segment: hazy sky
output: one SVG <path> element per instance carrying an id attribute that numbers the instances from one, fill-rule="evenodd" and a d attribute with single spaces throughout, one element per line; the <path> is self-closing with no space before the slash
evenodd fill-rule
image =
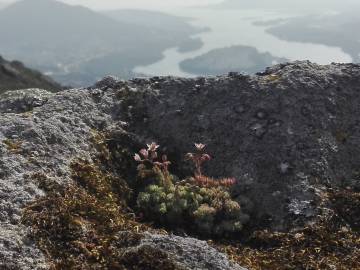
<path id="1" fill-rule="evenodd" d="M 81 5 L 97 10 L 103 10 L 127 8 L 154 9 L 152 10 L 169 10 L 177 7 L 192 6 L 201 6 L 220 3 L 226 1 L 226 0 L 57 0 L 73 5 Z M 254 7 L 263 7 L 261 6 L 269 7 L 269 2 L 273 2 L 274 7 L 289 7 L 295 10 L 302 10 L 306 9 L 310 10 L 329 9 L 333 10 L 344 9 L 352 9 L 360 7 L 360 0 L 286 0 L 228 0 L 227 1 L 231 1 L 236 4 L 244 3 L 245 7 L 250 5 Z M 0 0 L 0 6 L 14 2 L 20 0 Z M 290 2 L 294 1 L 294 3 Z"/>
<path id="2" fill-rule="evenodd" d="M 132 8 L 155 9 L 165 9 L 184 6 L 197 6 L 218 3 L 222 2 L 224 0 L 60 0 L 63 2 L 74 5 L 82 5 L 94 9 L 105 9 L 128 8 Z M 0 3 L 9 3 L 14 2 L 17 0 L 0 0 Z"/>

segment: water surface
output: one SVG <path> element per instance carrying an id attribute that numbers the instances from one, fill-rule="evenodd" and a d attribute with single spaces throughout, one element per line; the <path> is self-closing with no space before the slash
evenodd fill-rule
<path id="1" fill-rule="evenodd" d="M 279 39 L 266 32 L 268 26 L 259 24 L 254 25 L 254 22 L 288 18 L 295 17 L 301 14 L 284 14 L 277 12 L 273 12 L 254 10 L 233 10 L 203 9 L 188 9 L 178 10 L 173 14 L 195 18 L 191 22 L 193 25 L 201 27 L 208 27 L 212 30 L 198 34 L 193 37 L 199 37 L 204 42 L 204 46 L 200 49 L 185 53 L 178 52 L 178 48 L 171 48 L 163 52 L 164 57 L 161 61 L 147 66 L 139 66 L 134 69 L 134 72 L 152 75 L 195 76 L 181 70 L 179 64 L 184 60 L 204 54 L 214 49 L 227 47 L 237 45 L 245 45 L 255 47 L 261 52 L 270 52 L 273 56 L 282 57 L 292 60 L 309 60 L 321 64 L 327 64 L 333 62 L 351 62 L 352 58 L 338 47 L 332 47 L 324 45 L 298 42 L 291 42 Z"/>

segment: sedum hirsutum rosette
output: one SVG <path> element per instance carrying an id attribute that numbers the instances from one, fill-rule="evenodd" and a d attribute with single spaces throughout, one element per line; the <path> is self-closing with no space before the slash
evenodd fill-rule
<path id="1" fill-rule="evenodd" d="M 195 144 L 197 152 L 187 154 L 188 158 L 193 160 L 195 165 L 195 176 L 176 182 L 174 177 L 169 173 L 169 165 L 171 164 L 166 155 L 159 156 L 157 152 L 159 145 L 153 143 L 148 145 L 148 149 L 141 149 L 138 154 L 135 154 L 134 159 L 140 163 L 138 168 L 139 174 L 139 178 L 146 182 L 146 177 L 150 175 L 149 170 L 155 178 L 155 181 L 145 187 L 143 191 L 139 193 L 136 202 L 138 210 L 145 219 L 153 221 L 160 225 L 168 226 L 174 229 L 189 229 L 199 234 L 208 236 L 212 235 L 221 236 L 230 234 L 241 231 L 243 227 L 243 223 L 247 221 L 248 217 L 242 213 L 240 205 L 232 199 L 227 189 L 230 186 L 235 182 L 232 178 L 226 178 L 218 180 L 202 175 L 201 164 L 206 161 L 211 160 L 210 155 L 203 153 L 205 146 L 204 144 Z"/>

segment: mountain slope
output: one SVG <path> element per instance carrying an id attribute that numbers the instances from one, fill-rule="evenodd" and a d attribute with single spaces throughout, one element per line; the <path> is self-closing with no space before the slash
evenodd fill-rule
<path id="1" fill-rule="evenodd" d="M 39 72 L 25 67 L 21 62 L 15 61 L 10 62 L 5 60 L 0 55 L 0 93 L 8 90 L 12 90 L 30 88 L 39 88 L 46 89 L 50 91 L 58 91 L 63 88 L 57 83 L 50 78 L 44 75 Z"/>
<path id="2" fill-rule="evenodd" d="M 202 46 L 202 41 L 199 39 L 189 39 L 188 37 L 195 34 L 200 32 L 210 30 L 206 28 L 194 27 L 188 23 L 192 20 L 189 18 L 171 15 L 162 12 L 145 10 L 139 10 L 125 9 L 123 10 L 116 10 L 104 12 L 104 14 L 120 22 L 129 23 L 134 24 L 140 26 L 146 26 L 152 29 L 156 29 L 164 36 L 166 36 L 171 39 L 176 43 L 177 43 L 180 51 L 185 52 L 197 49 Z"/>
<path id="3" fill-rule="evenodd" d="M 80 6 L 72 6 L 52 0 L 25 0 L 16 3 L 0 11 L 0 33 L 1 39 L 0 50 L 6 58 L 20 59 L 26 64 L 45 72 L 50 72 L 54 78 L 71 85 L 86 85 L 109 73 L 122 76 L 129 74 L 136 65 L 145 65 L 161 59 L 163 50 L 175 46 L 180 42 L 185 42 L 191 40 L 186 34 L 174 40 L 174 35 L 155 28 L 122 21 L 117 21 L 107 16 Z M 88 77 L 93 78 L 89 83 Z M 103 65 L 104 61 L 108 65 Z"/>
<path id="4" fill-rule="evenodd" d="M 195 30 L 190 24 L 186 23 L 192 19 L 178 16 L 170 15 L 162 12 L 143 10 L 122 9 L 124 10 L 117 10 L 107 11 L 102 13 L 120 22 L 138 25 L 139 26 L 146 25 L 149 27 L 163 31 L 173 31 L 177 33 L 192 34 L 197 31 L 201 31 L 201 28 Z"/>

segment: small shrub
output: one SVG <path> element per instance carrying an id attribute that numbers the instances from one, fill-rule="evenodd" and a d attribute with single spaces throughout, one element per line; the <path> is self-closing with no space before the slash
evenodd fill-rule
<path id="1" fill-rule="evenodd" d="M 197 152 L 187 154 L 187 158 L 193 161 L 195 166 L 194 176 L 181 181 L 174 181 L 175 177 L 168 170 L 170 163 L 164 154 L 159 162 L 157 153 L 158 145 L 154 143 L 148 145 L 148 149 L 139 150 L 139 154 L 135 154 L 134 159 L 140 163 L 138 170 L 138 181 L 142 181 L 145 185 L 144 190 L 137 195 L 137 206 L 139 211 L 144 218 L 175 229 L 186 228 L 201 235 L 208 236 L 221 236 L 241 231 L 243 225 L 247 220 L 247 216 L 242 213 L 240 206 L 237 202 L 233 201 L 227 189 L 227 187 L 235 183 L 235 179 L 227 178 L 216 180 L 203 175 L 201 168 L 203 162 L 211 159 L 209 155 L 203 152 L 205 145 L 200 144 L 196 144 Z"/>

